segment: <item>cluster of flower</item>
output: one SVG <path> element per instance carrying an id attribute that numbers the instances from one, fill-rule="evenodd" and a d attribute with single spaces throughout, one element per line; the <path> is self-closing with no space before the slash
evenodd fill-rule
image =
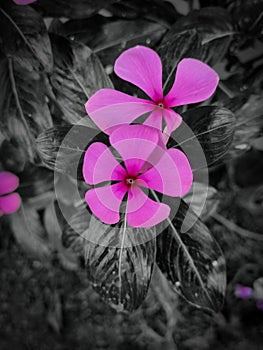
<path id="1" fill-rule="evenodd" d="M 86 201 L 93 213 L 103 222 L 107 224 L 116 224 L 120 219 L 120 208 L 123 200 L 127 195 L 127 201 L 125 210 L 127 222 L 131 227 L 151 227 L 165 220 L 170 214 L 170 207 L 163 203 L 154 201 L 145 194 L 145 190 L 151 192 L 156 191 L 162 194 L 175 197 L 183 197 L 189 190 L 193 181 L 193 174 L 188 160 L 184 153 L 177 149 L 167 149 L 166 144 L 171 134 L 182 123 L 182 117 L 171 108 L 187 104 L 200 102 L 209 98 L 214 92 L 218 83 L 218 77 L 215 71 L 199 60 L 188 58 L 179 62 L 174 83 L 167 95 L 163 96 L 161 59 L 156 52 L 149 48 L 141 46 L 137 46 L 123 52 L 115 62 L 114 71 L 121 78 L 137 86 L 147 94 L 151 100 L 142 99 L 111 89 L 102 89 L 96 92 L 86 103 L 86 110 L 88 114 L 98 127 L 105 133 L 109 135 L 109 139 L 113 152 L 104 144 L 100 142 L 93 143 L 87 150 L 85 154 L 83 169 L 83 175 L 87 184 L 98 186 L 86 192 Z M 150 114 L 142 124 L 132 124 L 139 116 Z M 163 131 L 163 119 L 166 125 Z M 116 160 L 116 150 L 118 155 Z"/>

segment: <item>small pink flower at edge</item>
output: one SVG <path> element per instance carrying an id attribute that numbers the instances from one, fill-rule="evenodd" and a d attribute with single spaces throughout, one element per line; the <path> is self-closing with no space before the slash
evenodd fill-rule
<path id="1" fill-rule="evenodd" d="M 27 5 L 37 1 L 38 0 L 13 0 L 13 2 L 14 2 L 18 5 Z"/>
<path id="2" fill-rule="evenodd" d="M 101 130 L 109 134 L 113 127 L 123 124 L 130 124 L 140 116 L 150 112 L 150 114 L 144 123 L 145 124 L 156 128 L 162 131 L 162 119 L 164 118 L 167 127 L 168 135 L 179 126 L 182 120 L 181 116 L 170 108 L 188 104 L 195 103 L 203 101 L 211 97 L 217 87 L 219 78 L 214 70 L 204 63 L 196 59 L 186 58 L 179 62 L 174 83 L 171 89 L 166 96 L 163 96 L 162 81 L 162 65 L 161 60 L 157 53 L 151 49 L 143 46 L 137 46 L 123 52 L 115 62 L 114 71 L 121 78 L 141 88 L 152 100 L 148 100 L 134 97 L 113 89 L 102 89 L 96 92 L 87 102 L 85 106 L 88 114 Z"/>
<path id="3" fill-rule="evenodd" d="M 126 213 L 127 223 L 133 227 L 150 227 L 155 225 L 166 219 L 170 213 L 170 207 L 163 203 L 156 202 L 151 199 L 144 193 L 143 189 L 151 189 L 169 196 L 180 197 L 187 193 L 192 185 L 193 177 L 192 171 L 189 163 L 184 153 L 176 149 L 166 149 L 159 146 L 161 135 L 157 129 L 143 125 L 124 125 L 113 131 L 110 136 L 110 144 L 120 155 L 123 161 L 123 167 L 113 155 L 109 148 L 105 144 L 98 142 L 93 143 L 87 150 L 85 154 L 83 168 L 83 175 L 86 183 L 99 186 L 87 191 L 85 197 L 86 201 L 94 215 L 107 224 L 116 224 L 120 219 L 120 206 L 126 194 L 129 196 L 126 205 Z M 148 162 L 151 162 L 151 167 L 144 165 Z M 109 181 L 113 183 L 105 185 Z"/>
<path id="4" fill-rule="evenodd" d="M 5 214 L 9 214 L 13 213 L 19 209 L 21 203 L 21 199 L 18 193 L 11 193 L 18 188 L 19 180 L 17 176 L 9 172 L 0 172 L 0 217 Z"/>
<path id="5" fill-rule="evenodd" d="M 248 299 L 252 297 L 253 295 L 253 289 L 250 287 L 244 286 L 239 284 L 235 286 L 235 296 L 242 299 Z"/>

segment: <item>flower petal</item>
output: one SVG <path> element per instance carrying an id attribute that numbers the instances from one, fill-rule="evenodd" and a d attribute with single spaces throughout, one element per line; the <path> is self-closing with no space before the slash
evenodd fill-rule
<path id="1" fill-rule="evenodd" d="M 156 148 L 158 148 L 158 144 L 160 136 L 160 131 L 154 128 L 148 126 L 142 125 L 125 125 L 113 131 L 110 137 L 110 142 L 112 146 L 116 149 L 123 159 L 125 163 L 127 169 L 129 173 L 133 175 L 137 175 L 143 165 L 149 158 Z"/>
<path id="2" fill-rule="evenodd" d="M 19 182 L 19 178 L 15 175 L 13 173 L 7 172 L 0 172 L 0 195 L 6 194 L 11 192 L 15 190 L 18 186 Z"/>
<path id="3" fill-rule="evenodd" d="M 161 100 L 163 96 L 162 87 L 162 65 L 161 60 L 157 53 L 151 49 L 146 47 L 141 46 L 137 46 L 127 50 L 121 54 L 118 58 L 115 63 L 114 70 L 117 75 L 121 78 L 139 87 L 150 97 L 155 101 Z"/>
<path id="4" fill-rule="evenodd" d="M 161 131 L 162 131 L 162 121 L 163 113 L 161 109 L 158 108 L 151 112 L 151 113 L 148 117 L 143 124 L 143 125 L 147 125 L 155 128 Z"/>
<path id="5" fill-rule="evenodd" d="M 103 222 L 107 224 L 113 224 L 117 223 L 120 219 L 120 213 L 119 215 L 120 205 L 124 196 L 127 191 L 127 189 L 124 184 L 120 182 L 114 185 L 101 187 L 89 190 L 86 192 L 85 199 L 91 210 L 94 214 L 97 217 Z"/>
<path id="6" fill-rule="evenodd" d="M 145 173 L 140 175 L 139 179 L 144 181 L 143 186 L 150 188 L 166 195 L 172 196 L 181 197 L 186 194 L 189 190 L 192 184 L 193 178 L 193 174 L 189 163 L 187 158 L 184 153 L 179 150 L 175 149 L 170 149 L 166 152 L 163 152 L 163 156 L 162 156 L 157 164 Z"/>
<path id="7" fill-rule="evenodd" d="M 216 72 L 206 64 L 196 59 L 186 58 L 181 61 L 178 66 L 174 83 L 170 91 L 165 98 L 165 102 L 169 107 L 173 107 L 182 105 L 200 102 L 205 100 L 212 96 L 215 91 L 218 84 L 219 78 Z"/>
<path id="8" fill-rule="evenodd" d="M 177 113 L 170 109 L 165 109 L 163 113 L 164 117 L 167 127 L 167 131 L 166 133 L 170 136 L 173 131 L 179 127 L 182 121 L 182 117 Z"/>
<path id="9" fill-rule="evenodd" d="M 150 112 L 155 108 L 155 104 L 153 102 L 146 100 L 137 98 L 112 89 L 101 89 L 92 96 L 87 102 L 85 106 L 87 112 L 96 125 L 102 130 L 106 133 L 110 134 L 110 128 L 124 124 L 129 124 L 137 118 L 142 115 L 146 113 Z"/>
<path id="10" fill-rule="evenodd" d="M 21 5 L 25 5 L 30 4 L 37 1 L 38 0 L 13 0 L 16 4 Z"/>
<path id="11" fill-rule="evenodd" d="M 21 203 L 21 199 L 18 193 L 13 193 L 2 197 L 0 197 L 0 211 L 4 213 L 5 214 L 10 214 L 16 212 L 19 208 Z"/>
<path id="12" fill-rule="evenodd" d="M 85 154 L 84 159 L 83 168 L 82 170 L 84 179 L 86 183 L 94 185 L 106 181 L 117 180 L 121 180 L 125 177 L 126 173 L 125 169 L 119 164 L 113 155 L 108 147 L 104 144 L 99 142 L 95 142 L 89 146 Z"/>
<path id="13" fill-rule="evenodd" d="M 147 197 L 141 189 L 136 186 L 133 190 L 132 199 L 129 192 L 129 196 L 127 210 L 127 221 L 130 226 L 135 227 L 150 227 L 156 225 L 164 220 L 169 216 L 170 212 L 170 208 L 165 204 L 156 202 Z"/>

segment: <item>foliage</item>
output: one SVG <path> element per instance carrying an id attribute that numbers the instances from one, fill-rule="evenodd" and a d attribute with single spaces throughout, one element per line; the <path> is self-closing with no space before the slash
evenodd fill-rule
<path id="1" fill-rule="evenodd" d="M 230 247 L 225 237 L 219 237 L 210 220 L 221 210 L 235 219 L 236 211 L 244 212 L 244 219 L 236 218 L 249 230 L 263 230 L 258 198 L 251 204 L 244 201 L 248 193 L 257 194 L 261 179 L 243 195 L 243 199 L 225 204 L 222 199 L 227 193 L 237 178 L 243 187 L 248 186 L 242 176 L 247 157 L 262 158 L 262 100 L 263 68 L 261 58 L 253 48 L 262 41 L 262 19 L 259 15 L 263 1 L 257 0 L 243 6 L 239 0 L 217 1 L 200 1 L 200 9 L 192 9 L 192 1 L 184 1 L 187 15 L 183 15 L 176 4 L 159 0 L 141 2 L 128 0 L 90 1 L 79 0 L 74 2 L 41 0 L 30 6 L 16 6 L 12 1 L 0 0 L 0 84 L 1 88 L 0 111 L 0 123 L 3 136 L 0 159 L 2 167 L 17 174 L 22 182 L 19 190 L 23 203 L 22 210 L 8 218 L 16 240 L 32 259 L 39 260 L 52 272 L 56 258 L 65 269 L 72 270 L 92 285 L 102 299 L 118 310 L 133 311 L 142 305 L 148 305 L 147 294 L 152 298 L 152 289 L 157 288 L 153 271 L 159 266 L 162 284 L 170 290 L 168 299 L 174 302 L 175 292 L 185 301 L 204 311 L 217 312 L 223 307 L 226 284 L 225 259 L 231 265 Z M 215 188 L 210 188 L 205 209 L 200 213 L 199 209 L 204 203 L 202 184 L 197 181 L 197 195 L 191 200 L 190 195 L 179 204 L 176 218 L 152 241 L 130 248 L 105 247 L 104 241 L 117 240 L 115 227 L 102 224 L 94 217 L 88 221 L 80 206 L 79 197 L 83 200 L 87 185 L 83 183 L 82 170 L 84 153 L 88 146 L 85 133 L 93 134 L 100 142 L 109 143 L 92 122 L 76 125 L 86 114 L 84 105 L 89 97 L 104 86 L 135 94 L 137 89 L 120 80 L 113 72 L 114 61 L 124 50 L 139 44 L 148 46 L 156 50 L 162 59 L 165 89 L 171 87 L 178 63 L 184 56 L 202 60 L 218 70 L 221 80 L 216 94 L 205 103 L 180 107 L 179 112 L 202 146 L 207 165 L 211 166 L 210 177 Z M 177 142 L 170 138 L 167 146 L 183 149 L 191 148 L 191 138 L 182 126 L 172 135 Z M 79 229 L 87 235 L 98 235 L 100 239 L 97 245 L 79 235 Z M 234 256 L 228 277 L 232 279 L 239 267 Z M 77 230 L 68 224 L 63 216 L 64 212 L 79 226 Z M 205 167 L 205 163 L 192 166 L 195 172 Z M 255 53 L 253 57 L 246 56 L 248 47 Z M 54 182 L 57 190 L 61 201 L 56 201 Z M 129 237 L 139 233 L 130 227 Z M 226 209 L 228 204 L 233 204 L 233 214 Z M 71 129 L 75 137 L 65 139 Z M 236 167 L 241 171 L 232 179 Z M 72 191 L 74 180 L 78 195 Z M 228 306 L 232 298 L 227 294 Z M 141 229 L 140 234 L 148 234 Z M 52 17 L 52 23 L 46 17 Z M 215 242 L 214 233 L 219 242 Z M 241 254 L 245 254 L 240 246 Z"/>

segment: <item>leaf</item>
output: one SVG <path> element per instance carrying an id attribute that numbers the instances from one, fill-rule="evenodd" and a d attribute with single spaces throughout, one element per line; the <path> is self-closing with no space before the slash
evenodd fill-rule
<path id="1" fill-rule="evenodd" d="M 98 0 L 94 1 L 90 0 L 76 0 L 72 1 L 62 0 L 42 0 L 33 5 L 34 7 L 43 13 L 44 16 L 52 17 L 56 17 L 77 18 L 75 19 L 85 18 L 91 16 L 96 13 L 103 8 L 107 7 L 110 4 L 116 0 Z"/>
<path id="2" fill-rule="evenodd" d="M 262 0 L 255 0 L 251 2 L 244 2 L 239 0 L 234 3 L 232 10 L 232 14 L 235 24 L 238 28 L 245 38 L 249 39 L 250 38 L 254 39 L 259 38 L 262 42 L 263 38 L 262 31 L 263 27 L 262 22 L 262 17 L 263 5 Z"/>
<path id="3" fill-rule="evenodd" d="M 209 166 L 220 159 L 221 157 L 225 155 L 231 145 L 235 129 L 235 116 L 229 109 L 213 106 L 205 106 L 193 109 L 192 109 L 182 114 L 183 119 L 186 124 L 182 124 L 180 128 L 173 132 L 168 142 L 168 148 L 180 145 L 179 146 L 190 154 L 196 155 L 196 142 L 199 142 L 205 155 L 207 164 L 202 163 L 198 163 L 199 159 L 198 157 L 190 159 L 191 165 L 193 169 L 198 169 L 205 166 Z M 190 127 L 194 135 L 190 135 L 188 127 Z M 176 140 L 177 145 L 174 144 Z"/>
<path id="4" fill-rule="evenodd" d="M 75 179 L 83 180 L 82 171 L 83 160 L 85 151 L 92 140 L 94 141 L 98 139 L 103 142 L 103 136 L 107 141 L 107 137 L 98 130 L 82 125 L 69 125 L 65 126 L 59 126 L 45 131 L 44 133 L 40 134 L 36 141 L 39 155 L 44 166 L 52 170 L 72 176 Z"/>
<path id="5" fill-rule="evenodd" d="M 214 187 L 209 186 L 208 188 L 206 184 L 199 182 L 194 182 L 194 187 L 192 187 L 190 191 L 184 196 L 184 200 L 201 220 L 205 221 L 217 210 L 219 203 L 219 195 L 217 191 Z"/>
<path id="6" fill-rule="evenodd" d="M 256 150 L 263 151 L 263 136 L 262 136 L 258 138 L 256 138 L 253 142 L 252 140 L 252 145 Z"/>
<path id="7" fill-rule="evenodd" d="M 44 194 L 48 193 L 49 191 L 53 190 L 54 184 L 54 173 L 47 169 L 34 166 L 31 164 L 24 169 L 24 171 L 19 174 L 20 184 L 18 189 L 20 194 L 23 198 L 25 200 Z"/>
<path id="8" fill-rule="evenodd" d="M 56 251 L 60 262 L 65 269 L 70 270 L 78 270 L 78 260 L 75 254 L 66 249 L 62 244 L 62 223 L 64 224 L 61 212 L 60 211 L 56 202 L 52 201 L 46 208 L 43 216 L 44 224 L 51 245 L 54 251 Z"/>
<path id="9" fill-rule="evenodd" d="M 63 242 L 65 246 L 79 255 L 85 257 L 87 274 L 94 288 L 102 298 L 106 302 L 119 311 L 132 311 L 139 307 L 147 294 L 155 259 L 156 242 L 153 237 L 154 233 L 153 229 L 135 229 L 125 225 L 123 221 L 117 225 L 106 225 L 102 223 L 93 216 L 90 217 L 86 209 L 80 209 L 72 218 L 63 232 Z M 152 238 L 145 242 L 145 235 Z M 144 240 L 139 244 L 140 240 Z"/>
<path id="10" fill-rule="evenodd" d="M 43 227 L 38 213 L 35 209 L 31 208 L 25 204 L 23 204 L 18 212 L 15 213 L 10 216 L 10 221 L 12 230 L 17 242 L 27 253 L 33 257 L 46 263 L 50 262 L 52 252 L 49 245 L 47 240 L 46 233 Z"/>
<path id="11" fill-rule="evenodd" d="M 251 146 L 256 138 L 262 135 L 263 121 L 262 114 L 263 116 L 263 101 L 261 95 L 250 95 L 250 96 L 246 103 L 242 105 L 243 106 L 236 111 L 236 117 L 237 121 L 236 124 L 234 137 L 232 145 L 227 157 L 232 158 L 240 155 L 248 150 Z"/>
<path id="12" fill-rule="evenodd" d="M 175 70 L 179 61 L 184 58 L 189 57 L 198 59 L 212 65 L 221 60 L 225 55 L 233 35 L 233 30 L 230 15 L 225 9 L 218 7 L 207 7 L 197 11 L 193 11 L 188 15 L 180 18 L 171 28 L 166 34 L 163 39 L 157 50 L 161 57 L 163 62 L 164 74 L 164 80 L 168 80 L 165 84 L 166 87 L 171 86 L 173 82 L 175 74 Z"/>
<path id="13" fill-rule="evenodd" d="M 43 20 L 39 13 L 29 6 L 18 6 L 11 1 L 0 0 L 0 35 L 1 49 L 7 56 L 12 58 L 15 63 L 23 70 L 33 73 L 32 71 L 40 71 L 52 72 L 53 60 L 51 46 L 45 25 Z"/>
<path id="14" fill-rule="evenodd" d="M 51 38 L 52 46 L 54 54 L 54 71 L 51 77 L 51 81 L 57 101 L 64 114 L 64 119 L 70 123 L 75 123 L 87 114 L 84 106 L 90 96 L 98 90 L 102 88 L 114 88 L 109 78 L 96 55 L 85 45 L 71 41 L 63 37 L 53 34 Z"/>
<path id="15" fill-rule="evenodd" d="M 181 293 L 189 302 L 201 307 L 216 311 L 221 308 L 224 300 L 226 286 L 225 263 L 224 257 L 219 247 L 208 229 L 201 221 L 189 208 L 185 202 L 181 201 L 177 214 L 168 227 L 158 236 L 157 243 L 157 263 L 162 271 L 173 285 L 175 289 Z"/>
<path id="16" fill-rule="evenodd" d="M 32 77 L 27 77 L 19 65 L 11 58 L 6 58 L 0 51 L 0 85 L 1 89 L 0 112 L 0 124 L 3 134 L 9 139 L 15 139 L 18 145 L 26 155 L 29 161 L 33 162 L 36 158 L 35 136 L 44 130 L 51 127 L 53 123 L 45 97 L 42 76 L 36 72 Z"/>
<path id="17" fill-rule="evenodd" d="M 98 56 L 104 65 L 113 65 L 116 58 L 125 50 L 136 45 L 154 46 L 162 37 L 167 28 L 160 24 L 143 19 L 137 19 L 132 21 L 107 18 L 98 15 L 89 19 L 68 21 L 57 29 L 58 34 L 64 35 L 72 40 L 81 42 L 90 47 Z"/>
<path id="18" fill-rule="evenodd" d="M 107 8 L 114 16 L 121 18 L 128 19 L 132 19 L 143 18 L 159 23 L 163 23 L 167 26 L 174 23 L 178 19 L 179 15 L 172 4 L 167 1 L 157 0 L 144 0 L 143 2 L 139 0 L 120 0 L 122 1 L 115 2 Z"/>

